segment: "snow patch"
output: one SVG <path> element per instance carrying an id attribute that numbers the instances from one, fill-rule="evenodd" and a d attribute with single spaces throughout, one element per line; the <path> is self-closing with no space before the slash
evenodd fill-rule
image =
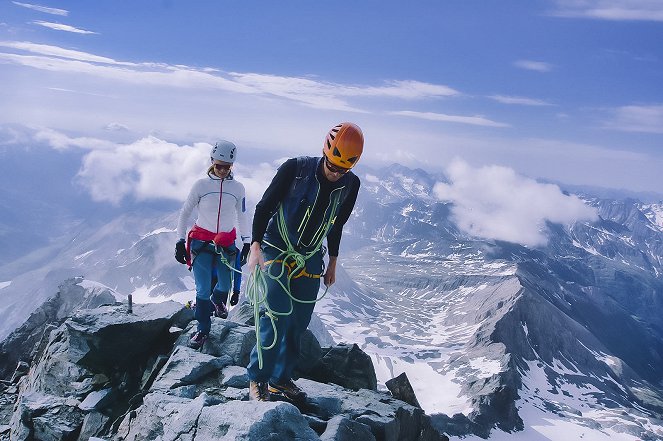
<path id="1" fill-rule="evenodd" d="M 78 255 L 74 257 L 74 260 L 79 260 L 89 255 L 95 251 L 93 250 L 86 252 Z"/>
<path id="2" fill-rule="evenodd" d="M 153 235 L 155 235 L 163 233 L 171 233 L 176 232 L 176 229 L 170 229 L 163 227 L 162 227 L 144 235 L 141 238 L 141 240 Z"/>

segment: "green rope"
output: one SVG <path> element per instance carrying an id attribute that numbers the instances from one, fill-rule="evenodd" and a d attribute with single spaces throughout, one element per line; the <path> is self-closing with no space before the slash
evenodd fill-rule
<path id="1" fill-rule="evenodd" d="M 302 300 L 293 296 L 291 290 L 291 278 L 305 268 L 306 261 L 319 252 L 323 242 L 334 222 L 334 217 L 330 216 L 322 229 L 324 233 L 320 235 L 318 240 L 310 253 L 302 254 L 297 251 L 290 241 L 282 205 L 280 205 L 278 214 L 277 225 L 279 233 L 286 246 L 285 251 L 266 241 L 264 242 L 280 252 L 267 266 L 265 271 L 261 270 L 259 265 L 253 268 L 247 282 L 246 291 L 247 298 L 253 307 L 256 337 L 256 344 L 259 370 L 263 367 L 262 350 L 268 350 L 274 347 L 278 338 L 276 325 L 275 323 L 279 316 L 287 316 L 291 314 L 294 308 L 293 301 L 309 304 L 319 302 L 327 293 L 329 288 L 327 285 L 322 295 L 313 300 Z M 271 309 L 267 301 L 267 277 L 277 282 L 290 298 L 290 307 L 288 312 L 279 312 Z M 259 316 L 261 305 L 264 305 L 265 315 L 270 318 L 275 338 L 269 346 L 263 346 L 260 335 L 260 323 Z M 272 273 L 272 265 L 281 260 L 281 271 L 276 275 Z M 332 213 L 336 213 L 339 202 L 338 196 L 333 202 Z M 285 286 L 281 280 L 287 270 L 289 269 Z M 295 263 L 294 269 L 287 267 L 288 260 Z"/>

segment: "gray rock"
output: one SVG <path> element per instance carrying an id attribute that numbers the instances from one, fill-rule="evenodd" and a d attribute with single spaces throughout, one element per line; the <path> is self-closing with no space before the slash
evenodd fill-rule
<path id="1" fill-rule="evenodd" d="M 100 371 L 107 366 L 122 366 L 128 364 L 145 355 L 145 349 L 157 344 L 160 339 L 169 338 L 168 330 L 172 325 L 190 321 L 192 312 L 177 302 L 169 301 L 156 304 L 138 304 L 133 307 L 133 314 L 127 314 L 125 308 L 114 306 L 105 306 L 92 310 L 79 312 L 65 322 L 71 338 L 69 346 L 69 355 L 72 362 Z"/>
<path id="2" fill-rule="evenodd" d="M 78 409 L 79 402 L 77 400 L 36 393 L 23 394 L 19 399 L 17 409 L 12 418 L 10 440 L 15 441 L 31 440 L 35 439 L 45 441 L 56 440 L 67 440 L 80 429 L 84 418 L 83 412 Z"/>
<path id="3" fill-rule="evenodd" d="M 225 404 L 204 408 L 200 416 L 196 438 L 200 440 L 210 440 L 214 439 L 230 441 L 289 440 L 296 441 L 319 440 L 318 435 L 308 425 L 306 420 L 295 406 L 289 403 L 276 402 L 232 401 Z"/>
<path id="4" fill-rule="evenodd" d="M 339 415 L 329 420 L 326 431 L 320 436 L 320 441 L 375 441 L 376 439 L 368 426 L 364 424 Z"/>
<path id="5" fill-rule="evenodd" d="M 197 423 L 206 399 L 205 394 L 193 400 L 156 392 L 148 394 L 144 399 L 143 404 L 135 412 L 126 416 L 119 426 L 116 436 L 117 440 L 142 440 L 146 441 L 151 440 L 169 441 L 184 440 L 193 441 Z"/>
<path id="6" fill-rule="evenodd" d="M 414 391 L 405 372 L 403 372 L 398 376 L 389 380 L 384 383 L 394 397 L 395 398 L 405 402 L 413 406 L 421 408 Z"/>
<path id="7" fill-rule="evenodd" d="M 355 344 L 352 345 L 341 344 L 327 349 L 323 356 L 314 368 L 308 373 L 308 378 L 321 382 L 328 383 L 334 383 L 352 390 L 366 389 L 377 390 L 377 379 L 372 361 L 368 355 L 364 352 Z"/>
<path id="8" fill-rule="evenodd" d="M 252 327 L 240 325 L 232 321 L 218 318 L 213 318 L 210 333 L 208 338 L 201 350 L 202 353 L 208 354 L 218 357 L 226 356 L 232 359 L 232 364 L 242 366 L 248 365 L 250 353 L 255 344 L 255 332 Z M 187 330 L 178 339 L 176 344 L 186 346 L 190 337 L 194 333 L 195 322 L 190 324 Z"/>
<path id="9" fill-rule="evenodd" d="M 115 303 L 115 297 L 110 289 L 102 285 L 84 288 L 81 284 L 83 277 L 78 277 L 65 280 L 58 288 L 58 292 L 34 311 L 22 325 L 11 333 L 0 345 L 0 379 L 7 378 L 14 370 L 20 358 L 29 361 L 33 358 L 33 348 L 39 348 L 41 340 L 48 341 L 48 332 L 57 327 L 76 310 L 95 308 L 101 305 Z"/>
<path id="10" fill-rule="evenodd" d="M 158 375 L 150 391 L 160 391 L 164 392 L 182 386 L 192 385 L 201 382 L 206 376 L 219 371 L 231 361 L 228 357 L 217 357 L 194 350 L 185 346 L 177 346 L 171 355 L 168 361 Z"/>
<path id="11" fill-rule="evenodd" d="M 224 386 L 238 388 L 247 388 L 249 385 L 249 380 L 246 368 L 238 366 L 228 366 L 223 368 L 222 373 L 222 377 L 221 384 Z"/>
<path id="12" fill-rule="evenodd" d="M 91 392 L 83 401 L 79 406 L 80 409 L 84 411 L 90 411 L 96 409 L 102 409 L 112 398 L 112 388 L 106 388 L 101 390 Z"/>
<path id="13" fill-rule="evenodd" d="M 78 437 L 78 441 L 83 441 L 90 440 L 94 439 L 94 435 L 99 435 L 103 431 L 105 426 L 109 422 L 109 417 L 99 412 L 93 411 L 88 413 L 85 417 Z"/>

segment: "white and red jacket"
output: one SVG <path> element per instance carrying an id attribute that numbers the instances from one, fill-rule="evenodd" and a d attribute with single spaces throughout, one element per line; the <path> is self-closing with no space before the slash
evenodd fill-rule
<path id="1" fill-rule="evenodd" d="M 250 239 L 250 231 L 246 212 L 245 189 L 241 183 L 233 179 L 232 175 L 222 179 L 208 173 L 208 176 L 195 182 L 180 212 L 177 230 L 179 237 L 183 239 L 187 237 L 187 229 L 193 209 L 197 207 L 197 217 L 195 225 L 214 234 L 232 231 L 237 224 L 242 242 L 249 243 Z"/>

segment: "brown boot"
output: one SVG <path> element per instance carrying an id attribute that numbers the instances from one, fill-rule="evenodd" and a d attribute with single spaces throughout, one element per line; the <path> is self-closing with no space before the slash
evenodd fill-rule
<path id="1" fill-rule="evenodd" d="M 270 396 L 268 388 L 268 383 L 264 382 L 260 382 L 250 381 L 249 390 L 249 400 L 266 401 L 270 401 Z"/>
<path id="2" fill-rule="evenodd" d="M 294 402 L 302 402 L 306 400 L 307 394 L 295 384 L 291 379 L 286 382 L 278 384 L 274 383 L 270 383 L 268 388 L 269 392 L 273 394 L 277 394 L 281 395 L 287 399 Z"/>

